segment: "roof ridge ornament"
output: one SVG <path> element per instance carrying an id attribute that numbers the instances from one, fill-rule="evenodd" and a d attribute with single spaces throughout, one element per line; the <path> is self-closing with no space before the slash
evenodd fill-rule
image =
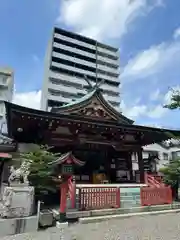
<path id="1" fill-rule="evenodd" d="M 84 78 L 85 80 L 88 84 L 90 88 L 88 92 L 94 91 L 97 90 L 101 90 L 100 87 L 104 82 L 104 79 L 103 79 L 98 83 L 96 78 L 96 85 L 95 83 L 94 87 L 88 78 L 87 75 L 84 75 Z"/>

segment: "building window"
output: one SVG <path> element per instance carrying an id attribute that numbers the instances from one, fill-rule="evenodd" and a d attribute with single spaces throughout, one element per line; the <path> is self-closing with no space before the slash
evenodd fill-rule
<path id="1" fill-rule="evenodd" d="M 6 84 L 7 78 L 8 77 L 3 77 L 2 82 L 4 83 L 2 84 Z"/>
<path id="2" fill-rule="evenodd" d="M 119 97 L 120 93 L 119 95 L 119 92 L 113 92 L 115 91 L 100 89 L 104 92 L 102 93 L 105 93 L 111 96 Z"/>
<path id="3" fill-rule="evenodd" d="M 148 152 L 148 157 L 150 158 L 154 157 L 152 158 L 157 158 L 158 160 L 159 156 L 158 152 L 154 151 L 150 152 Z"/>
<path id="4" fill-rule="evenodd" d="M 61 85 L 68 87 L 76 87 L 74 88 L 82 90 L 83 88 L 84 87 L 80 84 L 71 82 L 68 83 L 67 81 L 60 79 L 50 78 L 50 82 L 51 80 L 52 84 Z"/>
<path id="5" fill-rule="evenodd" d="M 6 84 L 7 80 L 7 76 L 3 74 L 1 74 L 0 77 L 0 81 L 4 84 Z"/>
<path id="6" fill-rule="evenodd" d="M 0 114 L 4 114 L 5 110 L 5 109 L 4 105 L 0 105 Z"/>
<path id="7" fill-rule="evenodd" d="M 163 160 L 168 161 L 168 154 L 167 153 L 163 153 Z"/>
<path id="8" fill-rule="evenodd" d="M 171 154 L 172 156 L 172 160 L 175 160 L 177 157 L 177 153 L 176 152 L 172 152 Z"/>
<path id="9" fill-rule="evenodd" d="M 177 160 L 175 159 L 180 158 L 180 151 L 176 151 L 171 153 L 172 156 L 172 160 Z"/>

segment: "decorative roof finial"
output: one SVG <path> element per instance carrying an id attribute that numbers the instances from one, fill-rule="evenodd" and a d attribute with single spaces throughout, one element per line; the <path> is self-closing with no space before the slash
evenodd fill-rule
<path id="1" fill-rule="evenodd" d="M 84 75 L 84 78 L 86 82 L 87 82 L 89 86 L 89 90 L 92 91 L 99 89 L 100 89 L 100 86 L 104 83 L 104 79 L 102 79 L 98 84 L 97 80 L 95 85 L 92 85 L 92 84 L 86 75 Z"/>

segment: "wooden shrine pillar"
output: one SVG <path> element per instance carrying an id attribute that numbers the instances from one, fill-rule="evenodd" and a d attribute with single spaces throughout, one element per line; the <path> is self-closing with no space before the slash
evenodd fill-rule
<path id="1" fill-rule="evenodd" d="M 141 148 L 137 150 L 138 162 L 139 167 L 140 179 L 140 183 L 144 183 L 145 181 L 144 165 L 144 163 L 142 153 L 143 149 Z"/>
<path id="2" fill-rule="evenodd" d="M 60 200 L 60 221 L 65 221 L 66 219 L 66 210 L 67 196 L 69 188 L 68 184 L 68 180 L 64 181 L 66 182 L 61 183 L 60 188 L 60 193 L 61 191 L 60 197 L 61 195 Z"/>

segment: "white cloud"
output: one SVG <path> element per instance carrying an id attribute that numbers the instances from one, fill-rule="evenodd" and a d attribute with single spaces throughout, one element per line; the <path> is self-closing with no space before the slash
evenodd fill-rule
<path id="1" fill-rule="evenodd" d="M 161 94 L 160 89 L 158 89 L 156 90 L 151 93 L 150 94 L 150 100 L 152 101 L 156 101 L 160 99 L 161 98 Z"/>
<path id="2" fill-rule="evenodd" d="M 123 70 L 121 76 L 121 78 L 130 80 L 134 80 L 143 79 L 154 74 L 156 74 L 160 72 L 168 70 L 167 67 L 176 67 L 178 66 L 174 63 L 180 62 L 180 41 L 173 41 L 171 42 L 163 43 L 159 45 L 153 46 L 152 46 L 148 49 L 144 50 L 136 55 L 134 58 L 130 59 L 128 63 Z"/>
<path id="3" fill-rule="evenodd" d="M 168 110 L 161 105 L 158 105 L 152 108 L 149 108 L 151 109 L 147 112 L 147 116 L 151 117 L 149 118 L 157 119 L 161 118 L 166 114 Z"/>
<path id="4" fill-rule="evenodd" d="M 150 123 L 146 122 L 141 125 L 151 127 L 158 128 L 162 128 L 164 127 L 160 125 L 155 123 Z"/>
<path id="5" fill-rule="evenodd" d="M 175 117 L 179 118 L 179 115 L 175 116 L 176 115 L 171 115 L 174 113 L 163 106 L 166 104 L 170 104 L 172 92 L 170 88 L 164 96 L 163 96 L 158 88 L 150 97 L 151 97 L 150 101 L 145 104 L 140 104 L 140 100 L 136 101 L 136 99 L 133 101 L 128 101 L 132 103 L 130 105 L 126 104 L 126 101 L 122 100 L 121 105 L 121 107 L 123 114 L 132 119 L 139 122 L 141 118 L 141 124 L 146 125 L 157 127 L 172 128 L 170 120 Z M 159 104 L 155 105 L 153 104 L 152 99 L 155 100 L 157 99 L 162 101 Z M 180 91 L 180 85 L 176 85 L 173 89 L 179 91 Z M 150 120 L 144 122 L 142 119 L 144 119 L 147 118 Z M 142 98 L 141 101 L 142 103 Z"/>
<path id="6" fill-rule="evenodd" d="M 174 90 L 180 90 L 180 85 L 177 85 L 179 81 L 180 71 L 180 37 L 175 41 L 173 38 L 171 41 L 152 46 L 140 52 L 128 61 L 128 62 L 122 71 L 121 77 L 121 81 L 123 81 L 123 87 L 130 90 L 128 102 L 134 103 L 125 111 L 130 115 L 136 116 L 136 119 L 141 119 L 141 121 L 147 117 L 149 122 L 153 121 L 155 122 L 150 124 L 156 124 L 157 121 L 159 125 L 163 125 L 163 123 L 170 126 L 172 121 L 176 125 L 176 118 L 179 118 L 179 116 L 175 116 L 172 120 L 172 112 L 162 106 L 169 103 L 170 103 L 172 92 L 171 90 L 166 90 L 172 87 L 176 86 Z M 137 96 L 141 96 L 141 101 L 144 105 L 135 104 L 134 100 Z M 158 105 L 154 105 L 154 101 L 158 101 Z M 168 92 L 164 95 L 165 90 Z"/>
<path id="7" fill-rule="evenodd" d="M 107 40 L 110 38 L 120 38 L 127 33 L 130 27 L 132 27 L 136 19 L 143 16 L 157 6 L 163 6 L 164 0 L 60 0 L 60 11 L 58 21 L 73 29 L 75 31 L 90 37 L 100 40 Z M 147 76 L 157 72 L 161 68 L 167 64 L 165 63 L 171 61 L 176 50 L 180 45 L 177 40 L 176 45 L 169 43 L 163 43 L 157 46 L 153 46 L 140 53 L 128 62 L 121 76 L 121 81 L 125 78 L 134 77 L 138 78 L 143 76 Z M 126 101 L 122 101 L 121 107 L 125 115 L 135 120 L 141 117 L 147 117 L 155 119 L 164 116 L 166 109 L 165 111 L 161 105 L 154 106 L 140 103 L 140 98 L 136 97 L 136 100 L 133 99 L 133 104 L 128 105 Z M 41 91 L 37 92 L 24 93 L 16 93 L 13 102 L 20 105 L 38 109 L 40 108 L 40 101 Z M 150 98 L 155 100 L 158 97 L 158 92 L 154 92 Z M 34 62 L 38 62 L 39 60 L 38 56 L 32 55 Z M 132 94 L 134 99 L 134 88 Z M 170 61 L 168 59 L 170 55 Z"/>
<path id="8" fill-rule="evenodd" d="M 146 76 L 154 72 L 156 69 L 157 64 L 160 60 L 162 52 L 161 47 L 162 46 L 154 46 L 150 48 L 139 53 L 132 59 L 130 59 L 128 63 L 123 70 L 121 77 L 124 78 L 124 77 L 139 76 Z"/>
<path id="9" fill-rule="evenodd" d="M 170 104 L 171 100 L 172 91 L 171 90 L 167 91 L 167 92 L 164 97 L 164 103 L 165 105 L 168 104 L 166 105 Z"/>
<path id="10" fill-rule="evenodd" d="M 40 109 L 40 103 L 41 95 L 41 91 L 33 91 L 31 92 L 19 93 L 15 93 L 13 99 L 13 103 L 23 106 L 35 109 Z"/>
<path id="11" fill-rule="evenodd" d="M 136 104 L 138 105 L 134 104 L 133 106 L 127 106 L 123 100 L 122 100 L 121 104 L 121 108 L 124 115 L 134 120 L 135 120 L 139 117 L 145 114 L 147 110 L 147 106 L 145 105 L 140 105 Z"/>
<path id="12" fill-rule="evenodd" d="M 174 31 L 173 37 L 174 39 L 178 39 L 180 36 L 180 27 L 178 28 Z"/>
<path id="13" fill-rule="evenodd" d="M 163 117 L 167 112 L 168 110 L 164 108 L 163 107 L 163 106 L 159 104 L 159 105 L 152 106 L 143 104 L 137 104 L 135 101 L 133 105 L 129 105 L 129 107 L 123 100 L 121 103 L 121 107 L 123 114 L 130 118 L 135 119 L 133 120 L 138 120 L 138 118 L 143 117 L 148 117 L 152 119 L 159 119 Z"/>
<path id="14" fill-rule="evenodd" d="M 100 40 L 110 38 L 119 38 L 123 36 L 127 32 L 128 28 L 138 17 L 142 16 L 157 6 L 162 6 L 163 0 L 67 0 L 61 0 L 60 9 L 60 13 L 58 18 L 58 22 L 62 22 L 64 24 L 71 27 L 80 33 L 87 36 Z"/>

